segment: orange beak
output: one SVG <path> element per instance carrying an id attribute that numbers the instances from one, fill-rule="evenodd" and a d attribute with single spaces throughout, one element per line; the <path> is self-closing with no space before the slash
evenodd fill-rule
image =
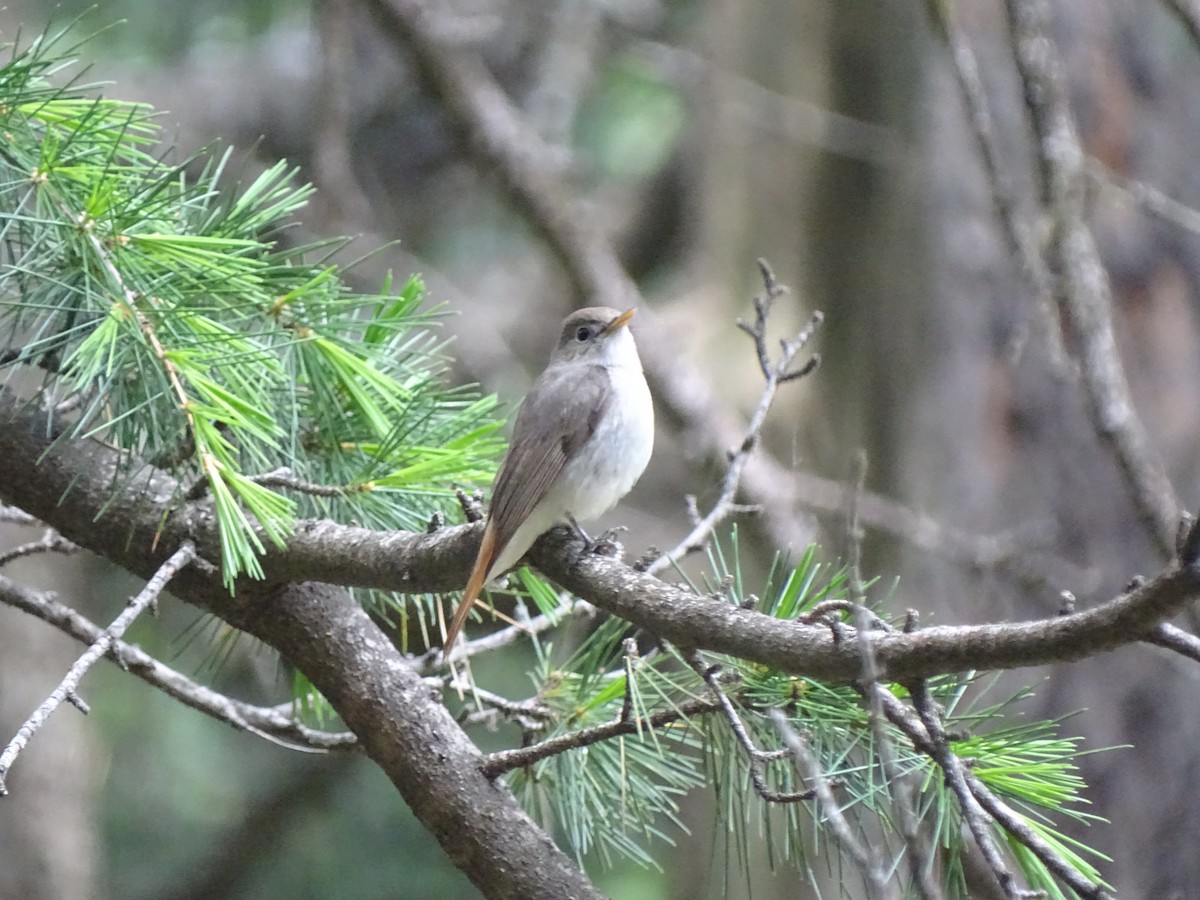
<path id="1" fill-rule="evenodd" d="M 632 307 L 617 316 L 606 326 L 605 331 L 612 333 L 622 327 L 626 326 L 633 316 L 636 311 L 636 307 Z"/>

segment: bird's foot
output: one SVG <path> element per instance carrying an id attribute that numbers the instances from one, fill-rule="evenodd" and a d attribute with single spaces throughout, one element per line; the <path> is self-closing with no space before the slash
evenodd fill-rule
<path id="1" fill-rule="evenodd" d="M 620 559 L 624 553 L 624 548 L 621 542 L 615 539 L 619 534 L 628 530 L 626 526 L 616 526 L 606 530 L 588 545 L 588 551 L 594 554 Z"/>
<path id="2" fill-rule="evenodd" d="M 596 538 L 592 538 L 578 523 L 575 519 L 571 517 L 570 525 L 584 545 L 580 555 L 592 554 L 620 559 L 624 553 L 623 545 L 616 538 L 620 533 L 629 530 L 624 526 L 617 526 L 607 529 Z"/>

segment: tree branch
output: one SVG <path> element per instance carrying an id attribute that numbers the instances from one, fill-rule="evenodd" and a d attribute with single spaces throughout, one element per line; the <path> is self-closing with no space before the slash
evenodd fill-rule
<path id="1" fill-rule="evenodd" d="M 56 689 L 29 717 L 0 754 L 0 797 L 6 793 L 5 782 L 7 774 L 20 752 L 62 702 L 68 701 L 85 713 L 89 710 L 76 693 L 79 684 L 85 674 L 99 659 L 103 657 L 143 611 L 156 602 L 166 585 L 178 571 L 187 566 L 195 558 L 195 546 L 186 540 L 172 555 L 162 562 L 139 594 L 130 600 L 123 611 L 95 640 L 81 657 L 73 664 Z"/>
<path id="2" fill-rule="evenodd" d="M 175 482 L 163 473 L 147 470 L 113 496 L 121 455 L 98 444 L 60 444 L 51 452 L 42 414 L 17 409 L 14 401 L 0 396 L 0 497 L 57 528 L 63 536 L 145 576 L 162 557 L 151 550 L 159 539 L 170 545 L 191 538 L 205 554 L 215 556 L 218 545 L 215 526 L 201 504 L 185 504 L 167 516 L 163 507 L 177 494 Z M 608 558 L 580 552 L 581 544 L 569 529 L 555 529 L 538 541 L 528 559 L 560 586 L 599 607 L 678 644 L 732 655 L 790 673 L 839 682 L 854 682 L 862 673 L 861 652 L 855 640 L 844 640 L 823 627 L 786 622 L 709 597 L 700 597 Z M 1200 595 L 1200 565 L 1184 562 L 1098 607 L 1062 616 L 1019 623 L 934 627 L 911 633 L 876 634 L 872 641 L 882 680 L 906 680 L 971 669 L 1012 668 L 1075 660 L 1137 642 Z M 323 522 L 301 522 L 286 549 L 269 549 L 263 560 L 269 586 L 305 577 L 342 585 L 420 592 L 461 589 L 479 539 L 479 524 L 442 529 L 432 534 L 384 533 Z M 216 568 L 195 566 L 181 573 L 175 585 L 179 594 L 222 616 L 229 603 Z M 236 583 L 239 594 L 261 592 L 265 586 L 243 578 Z M 97 529 L 93 523 L 104 514 L 117 526 Z"/>
<path id="3" fill-rule="evenodd" d="M 292 703 L 281 707 L 260 707 L 237 700 L 198 683 L 134 646 L 117 639 L 108 653 L 120 666 L 182 704 L 238 729 L 292 749 L 321 751 L 352 748 L 358 744 L 354 735 L 345 732 L 331 733 L 308 727 L 294 717 Z M 83 643 L 93 644 L 105 632 L 102 628 L 50 595 L 30 590 L 0 575 L 0 602 L 38 618 Z"/>
<path id="4" fill-rule="evenodd" d="M 969 768 L 960 767 L 962 775 L 974 801 L 1004 829 L 1037 856 L 1051 872 L 1061 879 L 1082 897 L 1092 900 L 1111 900 L 1111 896 L 1101 886 L 1086 879 L 1037 833 L 1026 824 L 1021 817 L 999 799 Z M 920 716 L 887 691 L 880 693 L 889 720 L 907 736 L 915 748 L 936 761 L 939 752 Z"/>
<path id="5" fill-rule="evenodd" d="M 713 700 L 695 700 L 672 709 L 664 709 L 644 718 L 620 716 L 612 721 L 559 735 L 526 747 L 492 753 L 484 757 L 479 769 L 488 777 L 494 778 L 506 772 L 527 766 L 559 754 L 620 736 L 638 733 L 647 728 L 657 728 L 670 723 L 715 711 L 720 705 Z"/>
<path id="6" fill-rule="evenodd" d="M 490 898 L 600 898 L 588 879 L 527 815 L 510 791 L 480 773 L 481 754 L 415 670 L 346 591 L 326 584 L 238 581 L 234 597 L 222 586 L 218 568 L 200 565 L 187 568 L 172 584 L 175 594 L 272 646 L 301 671 L 329 702 L 453 862 Z M 54 437 L 46 433 L 45 417 L 20 406 L 11 395 L 0 395 L 0 496 L 57 528 L 64 536 L 147 578 L 164 559 L 159 546 L 169 546 L 177 535 L 195 532 L 211 542 L 216 530 L 202 504 L 185 504 L 168 516 L 171 500 L 181 496 L 176 483 L 163 473 L 145 467 L 135 478 L 119 477 L 122 455 L 98 444 L 64 442 L 47 454 Z M 437 535 L 417 535 L 416 540 L 436 540 Z M 94 525 L 102 517 L 107 527 Z"/>
<path id="7" fill-rule="evenodd" d="M 886 898 L 898 898 L 900 894 L 895 885 L 889 884 L 885 874 L 886 867 L 872 846 L 859 841 L 842 811 L 842 806 L 834 795 L 831 784 L 805 738 L 794 729 L 780 710 L 771 709 L 769 716 L 802 777 L 813 785 L 812 790 L 822 810 L 824 823 L 828 825 L 834 838 L 857 865 L 867 885 L 869 900 L 882 900 Z"/>
<path id="8" fill-rule="evenodd" d="M 1137 414 L 1121 362 L 1113 326 L 1111 287 L 1086 220 L 1086 160 L 1071 116 L 1053 42 L 1046 31 L 1050 10 L 1045 0 L 1006 0 L 1012 48 L 1023 87 L 1040 171 L 1042 201 L 1051 224 L 1047 248 L 1056 302 L 1066 324 L 1080 367 L 1082 383 L 1094 429 L 1117 463 L 1144 528 L 1164 558 L 1171 558 L 1180 508 L 1167 474 Z"/>

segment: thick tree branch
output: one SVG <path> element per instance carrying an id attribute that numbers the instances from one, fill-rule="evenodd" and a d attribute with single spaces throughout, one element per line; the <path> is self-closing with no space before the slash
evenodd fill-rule
<path id="1" fill-rule="evenodd" d="M 313 583 L 262 584 L 242 579 L 233 598 L 221 585 L 216 567 L 191 566 L 172 583 L 177 595 L 272 646 L 302 672 L 330 703 L 456 865 L 490 898 L 600 897 L 584 875 L 529 818 L 510 791 L 481 774 L 481 754 L 416 671 L 344 589 Z M 12 396 L 0 396 L 0 496 L 55 527 L 65 536 L 146 578 L 160 565 L 175 534 L 194 532 L 212 540 L 211 523 L 192 506 L 164 521 L 163 512 L 180 493 L 172 479 L 149 468 L 130 484 L 117 477 L 120 454 L 100 445 L 63 443 L 37 464 L 53 439 L 45 433 L 45 416 L 23 416 Z"/>
<path id="2" fill-rule="evenodd" d="M 191 538 L 210 558 L 217 546 L 214 524 L 193 504 L 164 518 L 163 507 L 177 495 L 173 479 L 150 469 L 124 489 L 114 488 L 119 454 L 96 444 L 62 444 L 42 460 L 51 443 L 42 415 L 17 411 L 11 400 L 0 399 L 0 498 L 42 519 L 68 538 L 146 577 L 161 558 L 148 548 Z M 700 597 L 608 558 L 582 552 L 582 545 L 569 529 L 555 529 L 539 540 L 529 559 L 559 585 L 595 605 L 678 644 L 728 654 L 788 672 L 832 681 L 853 682 L 862 675 L 859 643 L 821 626 L 786 622 L 709 597 Z M 1142 640 L 1160 623 L 1200 596 L 1200 565 L 1180 564 L 1126 593 L 1092 609 L 1030 622 L 931 628 L 911 633 L 874 634 L 872 644 L 882 680 L 906 680 L 971 669 L 1012 668 L 1075 660 Z M 461 588 L 479 537 L 479 524 L 441 529 L 431 534 L 378 533 L 328 522 L 303 523 L 287 549 L 269 551 L 263 562 L 270 583 L 310 577 L 345 585 L 420 592 Z M 175 582 L 178 594 L 223 616 L 228 600 L 216 568 L 190 567 Z M 264 586 L 242 579 L 238 593 L 259 593 Z M 103 513 L 113 525 L 96 529 L 94 523 Z M 205 597 L 227 598 L 206 605 Z"/>

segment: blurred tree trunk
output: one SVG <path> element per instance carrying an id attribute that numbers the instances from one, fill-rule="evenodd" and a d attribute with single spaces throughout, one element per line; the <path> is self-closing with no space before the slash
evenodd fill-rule
<path id="1" fill-rule="evenodd" d="M 1041 546 L 1098 574 L 1093 590 L 1065 582 L 1026 594 L 1003 580 L 941 564 L 902 545 L 877 543 L 868 572 L 901 572 L 899 597 L 942 599 L 937 621 L 965 622 L 1047 615 L 1059 606 L 1058 590 L 1074 590 L 1086 604 L 1114 594 L 1134 575 L 1160 566 L 1137 520 L 1113 460 L 1097 439 L 1070 367 L 1055 361 L 1046 341 L 1045 318 L 1003 247 L 946 48 L 933 37 L 918 5 L 854 3 L 840 4 L 830 43 L 834 109 L 899 128 L 911 144 L 907 165 L 884 167 L 831 157 L 822 172 L 811 227 L 814 294 L 829 316 L 821 390 L 833 454 L 822 454 L 827 475 L 844 475 L 848 467 L 838 456 L 861 444 L 871 458 L 868 485 L 972 534 L 1012 533 L 1032 547 Z M 1114 822 L 1079 834 L 1116 860 L 1106 871 L 1122 895 L 1161 898 L 1193 894 L 1200 868 L 1191 838 L 1200 830 L 1200 814 L 1187 791 L 1161 789 L 1159 772 L 1184 785 L 1199 768 L 1200 701 L 1194 693 L 1159 689 L 1179 667 L 1146 647 L 1057 669 L 1039 690 L 1040 715 L 1061 716 L 1086 708 L 1090 713 L 1064 726 L 1067 734 L 1083 733 L 1090 747 L 1132 744 L 1134 749 L 1086 757 L 1084 773 L 1097 811 Z M 1192 152 L 1200 133 L 1193 87 L 1200 76 L 1199 52 L 1161 9 L 1126 2 L 1096 3 L 1055 2 L 1055 31 L 1084 149 L 1120 175 L 1142 179 L 1194 206 L 1200 193 Z M 1200 281 L 1197 238 L 1098 192 L 1091 220 L 1113 283 L 1120 348 L 1144 420 L 1186 501 L 1195 503 L 1198 431 L 1194 404 L 1180 405 L 1200 381 L 1195 287 Z M 1029 132 L 1001 3 L 980 0 L 956 5 L 984 74 L 1006 174 L 1022 193 L 1022 214 L 1034 226 Z M 1037 672 L 1008 675 L 1007 684 L 1036 684 Z"/>

